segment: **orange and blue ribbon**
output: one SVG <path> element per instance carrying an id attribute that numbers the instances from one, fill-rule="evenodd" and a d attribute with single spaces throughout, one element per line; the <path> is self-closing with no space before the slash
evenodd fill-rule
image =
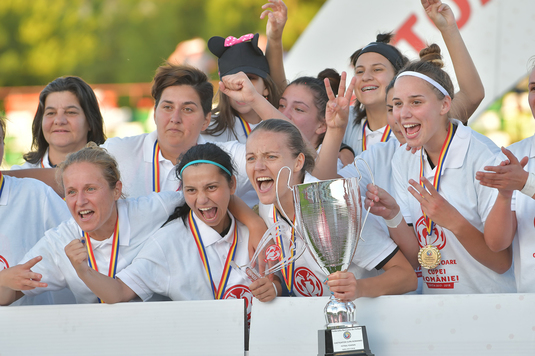
<path id="1" fill-rule="evenodd" d="M 447 154 L 451 145 L 454 135 L 454 128 L 452 123 L 450 122 L 447 136 L 443 144 L 440 154 L 437 166 L 433 184 L 436 191 L 438 192 L 441 180 L 442 173 Z M 427 216 L 423 210 L 422 211 L 426 224 L 427 236 L 431 236 L 434 228 L 434 222 Z M 421 178 L 424 177 L 424 158 L 423 149 L 421 150 L 420 179 L 420 184 L 425 190 L 425 186 Z"/>
<path id="2" fill-rule="evenodd" d="M 286 286 L 290 295 L 292 295 L 293 291 L 294 277 L 294 272 L 295 264 L 293 260 L 292 262 L 285 267 L 281 270 Z M 282 254 L 280 260 L 286 259 L 285 251 L 283 243 L 282 234 L 277 231 L 276 239 L 277 243 L 281 250 Z M 295 223 L 295 216 L 294 219 L 293 224 L 291 232 L 291 241 L 295 246 L 295 233 L 294 229 Z M 274 205 L 273 210 L 273 220 L 275 224 L 278 220 L 277 215 L 277 211 Z M 290 254 L 290 258 L 291 256 L 292 260 L 295 253 L 295 249 L 291 249 Z"/>
<path id="3" fill-rule="evenodd" d="M 366 118 L 363 124 L 362 133 L 362 151 L 365 151 L 367 148 L 366 129 L 367 125 L 368 127 L 368 122 Z M 391 129 L 388 123 L 385 127 L 382 137 L 380 142 L 387 142 L 390 137 L 391 133 Z"/>
<path id="4" fill-rule="evenodd" d="M 119 251 L 119 220 L 118 217 L 115 226 L 112 244 L 112 248 L 109 267 L 108 276 L 114 279 L 117 271 L 117 263 Z M 88 253 L 88 261 L 89 267 L 93 269 L 98 272 L 98 268 L 94 254 L 91 244 L 90 235 L 86 232 L 82 232 L 86 242 L 86 246 Z M 98 299 L 98 303 L 104 303 L 99 297 Z"/>
<path id="5" fill-rule="evenodd" d="M 230 262 L 233 261 L 236 253 L 238 237 L 237 228 L 237 223 L 235 223 L 234 236 L 223 270 L 218 287 L 216 288 L 212 275 L 208 259 L 203 241 L 195 219 L 193 217 L 193 213 L 190 211 L 188 219 L 191 231 L 196 243 L 200 257 L 204 267 L 213 292 L 214 299 L 218 300 L 223 298 L 231 271 L 231 267 Z"/>
<path id="6" fill-rule="evenodd" d="M 241 125 L 245 134 L 245 135 L 247 139 L 251 132 L 251 129 L 249 123 L 245 120 L 239 116 L 238 116 Z"/>
<path id="7" fill-rule="evenodd" d="M 160 148 L 157 140 L 156 140 L 154 145 L 153 152 L 153 167 L 152 172 L 153 170 L 152 179 L 153 191 L 157 193 L 160 192 L 160 175 L 159 158 Z"/>

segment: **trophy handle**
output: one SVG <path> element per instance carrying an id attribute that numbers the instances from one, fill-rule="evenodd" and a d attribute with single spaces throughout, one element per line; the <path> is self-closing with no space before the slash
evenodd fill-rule
<path id="1" fill-rule="evenodd" d="M 359 160 L 363 162 L 366 166 L 370 174 L 371 180 L 372 180 L 372 184 L 375 185 L 375 183 L 373 173 L 370 168 L 368 164 L 365 160 L 360 157 L 358 157 L 354 160 L 353 164 L 355 167 L 358 173 L 358 178 L 359 184 L 362 177 L 362 175 L 358 166 L 356 162 Z M 366 215 L 363 221 L 362 227 L 360 231 L 359 238 L 360 239 L 364 241 L 365 241 L 362 237 L 362 233 L 369 214 L 371 207 L 368 207 Z"/>
<path id="2" fill-rule="evenodd" d="M 290 219 L 284 210 L 281 203 L 280 202 L 278 190 L 278 186 L 280 175 L 283 170 L 284 169 L 288 169 L 289 173 L 287 184 L 288 189 L 290 189 L 294 194 L 294 190 L 295 189 L 290 186 L 290 182 L 292 174 L 290 167 L 286 166 L 284 166 L 279 170 L 275 184 L 276 186 L 276 197 L 278 205 L 280 208 L 281 212 L 286 219 L 287 221 L 301 239 L 304 243 L 306 241 L 297 227 L 293 224 L 292 219 Z"/>

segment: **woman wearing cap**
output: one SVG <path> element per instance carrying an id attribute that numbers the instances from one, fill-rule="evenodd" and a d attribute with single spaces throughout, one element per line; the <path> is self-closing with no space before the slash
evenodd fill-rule
<path id="1" fill-rule="evenodd" d="M 279 90 L 270 75 L 270 69 L 266 58 L 258 45 L 259 33 L 244 35 L 237 39 L 231 36 L 225 38 L 214 36 L 208 42 L 208 47 L 212 53 L 218 57 L 219 78 L 242 72 L 248 77 L 255 90 L 273 104 L 277 103 L 279 99 Z M 212 110 L 212 121 L 209 127 L 203 133 L 203 138 L 209 142 L 224 142 L 236 140 L 244 144 L 252 129 L 262 120 L 248 103 L 238 101 L 225 95 L 220 91 L 218 97 L 218 106 Z"/>

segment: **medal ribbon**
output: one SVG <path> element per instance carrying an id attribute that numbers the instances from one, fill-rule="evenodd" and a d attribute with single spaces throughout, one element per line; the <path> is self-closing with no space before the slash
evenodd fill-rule
<path id="1" fill-rule="evenodd" d="M 236 252 L 238 236 L 237 231 L 237 223 L 235 221 L 234 236 L 223 270 L 218 288 L 216 288 L 212 275 L 209 263 L 201 236 L 197 225 L 193 217 L 193 213 L 190 211 L 188 220 L 190 228 L 198 248 L 199 254 L 204 267 L 213 292 L 214 299 L 219 300 L 224 296 L 231 270 L 230 262 L 234 260 Z"/>
<path id="2" fill-rule="evenodd" d="M 249 123 L 239 116 L 238 116 L 241 125 L 245 134 L 245 135 L 247 139 L 250 133 L 251 133 L 251 129 Z"/>
<path id="3" fill-rule="evenodd" d="M 113 239 L 112 244 L 112 248 L 109 267 L 108 276 L 112 278 L 115 278 L 117 268 L 117 264 L 119 249 L 119 226 L 118 222 L 119 220 L 118 217 L 115 225 Z M 89 267 L 93 269 L 98 272 L 98 268 L 94 254 L 91 244 L 91 239 L 87 232 L 83 232 L 83 235 L 86 241 L 86 247 L 89 255 L 88 261 Z M 98 299 L 98 303 L 104 303 L 99 297 Z"/>
<path id="4" fill-rule="evenodd" d="M 367 149 L 366 134 L 366 128 L 368 124 L 367 118 L 364 122 L 362 130 L 362 151 L 364 151 Z M 380 142 L 387 142 L 390 137 L 391 133 L 391 129 L 388 123 L 385 127 L 382 137 Z"/>
<path id="5" fill-rule="evenodd" d="M 291 296 L 293 291 L 294 274 L 295 260 L 286 267 L 282 268 L 281 272 L 282 272 L 283 277 L 289 293 Z M 285 250 L 283 246 L 283 242 L 281 234 L 277 232 L 276 240 L 278 245 L 281 249 L 282 253 L 280 260 L 283 260 L 285 257 Z M 278 220 L 276 207 L 274 205 L 273 212 L 273 219 L 276 224 Z M 291 236 L 291 240 L 295 245 L 295 232 L 292 226 Z M 290 252 L 292 258 L 295 253 L 295 249 Z M 295 227 L 295 216 L 294 218 L 293 224 Z"/>
<path id="6" fill-rule="evenodd" d="M 4 188 L 5 182 L 5 180 L 3 175 L 0 171 L 0 198 L 1 196 Z"/>
<path id="7" fill-rule="evenodd" d="M 436 166 L 436 171 L 433 184 L 436 191 L 438 192 L 444 163 L 448 152 L 452 142 L 454 134 L 453 124 L 450 121 L 448 132 L 446 139 L 443 144 L 439 158 L 438 164 Z M 433 231 L 434 226 L 434 222 L 427 216 L 423 210 L 422 211 L 426 224 L 427 232 L 427 236 L 431 236 Z M 421 150 L 420 181 L 420 185 L 425 188 L 424 184 L 421 178 L 424 177 L 424 158 L 423 149 Z"/>
<path id="8" fill-rule="evenodd" d="M 43 158 L 41 158 L 40 163 L 41 168 L 45 168 L 43 160 Z"/>
<path id="9" fill-rule="evenodd" d="M 160 192 L 160 177 L 159 158 L 160 148 L 157 140 L 156 140 L 154 145 L 153 152 L 153 180 L 152 178 L 153 184 L 153 191 L 157 193 Z"/>

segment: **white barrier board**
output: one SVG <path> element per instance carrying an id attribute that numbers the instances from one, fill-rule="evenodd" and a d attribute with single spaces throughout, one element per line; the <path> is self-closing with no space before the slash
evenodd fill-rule
<path id="1" fill-rule="evenodd" d="M 14 355 L 164 355 L 221 355 L 244 356 L 244 329 L 245 325 L 244 300 L 233 300 L 167 302 L 125 303 L 113 305 L 98 304 L 0 307 L 0 356 Z"/>
<path id="2" fill-rule="evenodd" d="M 357 321 L 366 326 L 370 348 L 376 356 L 417 355 L 449 356 L 454 355 L 535 355 L 535 294 L 488 294 L 486 295 L 434 295 L 387 296 L 376 298 L 361 298 L 356 301 Z M 329 298 L 278 298 L 271 303 L 254 303 L 252 309 L 250 344 L 250 356 L 275 355 L 299 355 L 308 356 L 317 355 L 318 350 L 317 331 L 325 328 L 323 309 Z"/>

